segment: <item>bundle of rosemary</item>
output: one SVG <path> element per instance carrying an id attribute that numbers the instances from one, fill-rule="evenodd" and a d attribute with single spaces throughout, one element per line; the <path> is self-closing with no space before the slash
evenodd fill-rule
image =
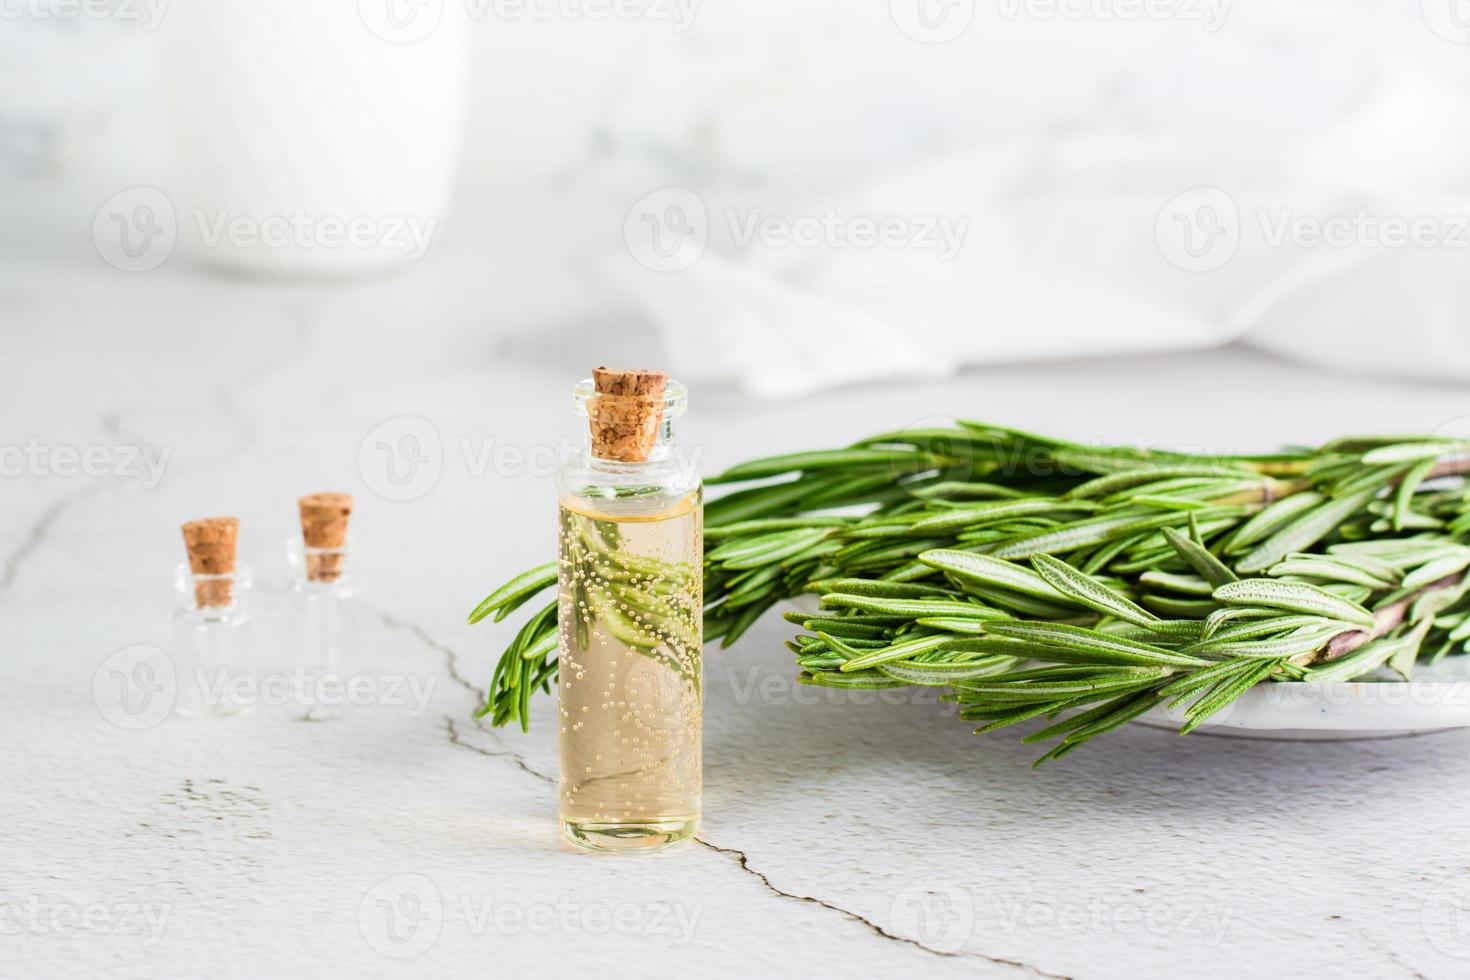
<path id="1" fill-rule="evenodd" d="M 1043 762 L 1161 705 L 1186 706 L 1186 734 L 1259 683 L 1344 681 L 1386 668 L 1408 678 L 1412 665 L 1470 647 L 1470 488 L 1453 476 L 1470 471 L 1470 443 L 1435 437 L 1350 437 L 1310 450 L 1258 456 L 1217 456 L 1079 444 L 964 420 L 953 427 L 884 433 L 845 449 L 792 454 L 740 464 L 708 482 L 713 485 L 747 484 L 706 505 L 705 637 L 730 645 L 777 602 L 807 591 L 820 594 L 820 611 L 784 614 L 802 630 L 790 643 L 804 683 L 842 687 L 944 686 L 981 733 L 1040 717 L 1056 721 L 1025 741 L 1056 741 Z M 495 724 L 528 723 L 529 697 L 556 677 L 557 614 L 553 600 L 522 626 L 497 664 L 485 709 Z M 553 562 L 523 574 L 485 599 L 469 618 L 501 620 L 557 582 Z M 631 592 L 621 611 L 633 631 L 646 615 Z M 617 566 L 613 547 L 600 557 Z"/>

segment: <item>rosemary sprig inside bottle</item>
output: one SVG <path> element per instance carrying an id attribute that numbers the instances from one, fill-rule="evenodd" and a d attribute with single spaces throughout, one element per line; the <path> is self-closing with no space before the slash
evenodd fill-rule
<path id="1" fill-rule="evenodd" d="M 698 668 L 700 611 L 694 601 L 697 567 L 637 554 L 620 547 L 620 528 L 616 521 L 598 519 L 563 508 L 562 532 L 572 544 L 563 560 L 578 565 L 583 574 L 574 577 L 571 607 L 580 648 L 588 647 L 591 628 L 598 624 L 612 637 L 639 655 L 659 660 L 698 692 L 701 672 Z"/>

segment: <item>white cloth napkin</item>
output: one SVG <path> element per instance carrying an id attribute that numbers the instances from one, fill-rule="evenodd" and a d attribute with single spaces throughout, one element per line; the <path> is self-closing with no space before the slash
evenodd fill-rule
<path id="1" fill-rule="evenodd" d="M 699 197 L 708 243 L 687 268 L 651 270 L 622 256 L 604 268 L 612 282 L 662 327 L 674 370 L 690 380 L 733 380 L 757 395 L 786 396 L 864 379 L 946 373 L 967 365 L 1212 346 L 1237 341 L 1336 369 L 1470 378 L 1470 106 L 1463 94 L 1406 64 L 1374 69 L 1356 97 L 1309 125 L 1267 135 L 1242 126 L 1225 137 L 1214 127 L 1119 136 L 1119 126 L 975 145 L 797 207 L 772 212 L 759 207 L 759 193 Z M 826 215 L 845 220 L 899 218 L 913 238 L 931 218 L 965 229 L 957 253 L 945 260 L 940 247 L 867 247 L 836 237 L 837 245 L 798 247 L 775 238 L 743 240 L 755 216 L 790 225 Z M 1415 221 L 1421 241 L 1394 244 Z M 654 195 L 651 220 L 665 218 Z"/>

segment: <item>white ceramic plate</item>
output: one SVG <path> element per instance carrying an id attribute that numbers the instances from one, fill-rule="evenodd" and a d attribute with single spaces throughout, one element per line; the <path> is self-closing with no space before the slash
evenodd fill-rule
<path id="1" fill-rule="evenodd" d="M 1470 665 L 1463 656 L 1449 659 L 1434 669 L 1423 668 L 1412 682 L 1402 682 L 1395 674 L 1366 681 L 1317 685 L 1294 682 L 1267 683 L 1257 686 L 1193 732 L 1233 737 L 1305 740 L 1339 740 L 1395 737 L 1470 727 Z M 1177 730 L 1184 722 L 1184 710 L 1156 709 L 1138 720 L 1141 724 Z"/>

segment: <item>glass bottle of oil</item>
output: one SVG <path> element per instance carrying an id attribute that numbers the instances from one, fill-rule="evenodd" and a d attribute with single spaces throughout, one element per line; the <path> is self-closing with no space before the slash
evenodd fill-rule
<path id="1" fill-rule="evenodd" d="M 687 390 L 658 372 L 598 370 L 574 389 L 575 406 L 588 418 L 589 438 L 580 454 L 563 467 L 558 479 L 560 534 L 559 620 L 560 806 L 563 833 L 576 844 L 600 850 L 648 850 L 685 840 L 696 832 L 701 811 L 702 765 L 702 490 L 697 472 L 673 442 L 673 421 L 687 409 Z"/>

